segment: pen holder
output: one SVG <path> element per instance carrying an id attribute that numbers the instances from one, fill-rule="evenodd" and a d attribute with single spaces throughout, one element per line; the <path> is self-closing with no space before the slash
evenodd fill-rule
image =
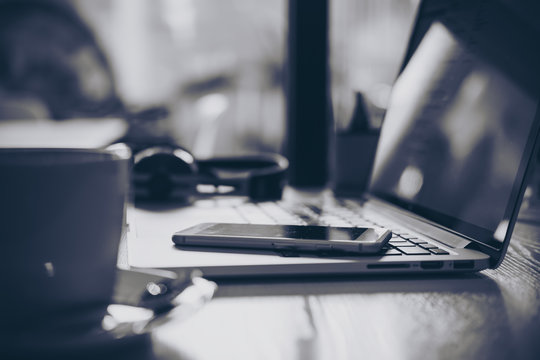
<path id="1" fill-rule="evenodd" d="M 336 137 L 335 166 L 334 191 L 337 196 L 361 196 L 368 187 L 373 163 L 379 135 L 379 131 L 371 131 L 360 133 L 338 133 Z"/>

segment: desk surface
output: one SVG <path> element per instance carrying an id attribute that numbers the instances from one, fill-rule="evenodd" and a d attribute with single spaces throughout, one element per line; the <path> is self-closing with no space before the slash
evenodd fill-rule
<path id="1" fill-rule="evenodd" d="M 230 281 L 220 283 L 216 298 L 194 315 L 186 320 L 170 322 L 156 329 L 152 335 L 154 350 L 158 358 L 175 359 L 376 359 L 470 359 L 535 358 L 540 352 L 540 226 L 522 223 L 517 227 L 506 258 L 498 269 L 465 276 L 406 276 L 288 280 Z"/>

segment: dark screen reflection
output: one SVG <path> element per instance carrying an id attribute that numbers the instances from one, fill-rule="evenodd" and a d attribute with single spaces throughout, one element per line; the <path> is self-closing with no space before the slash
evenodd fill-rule
<path id="1" fill-rule="evenodd" d="M 434 22 L 395 85 L 389 110 L 386 117 L 373 172 L 372 189 L 405 201 L 467 222 L 494 232 L 501 224 L 536 111 L 536 102 L 512 80 L 460 43 L 445 26 Z"/>
<path id="2" fill-rule="evenodd" d="M 288 225 L 263 225 L 251 224 L 249 227 L 244 224 L 216 224 L 204 230 L 204 234 L 217 235 L 263 238 L 282 238 L 302 240 L 357 240 L 366 230 L 366 228 L 352 227 L 338 227 L 316 226 Z M 368 239 L 372 239 L 370 236 Z"/>

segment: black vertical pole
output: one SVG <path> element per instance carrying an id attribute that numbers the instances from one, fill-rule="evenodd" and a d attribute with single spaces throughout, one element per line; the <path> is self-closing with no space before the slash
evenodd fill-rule
<path id="1" fill-rule="evenodd" d="M 328 0 L 289 0 L 288 7 L 288 24 L 286 80 L 285 85 L 287 116 L 287 125 L 286 152 L 290 162 L 289 183 L 294 186 L 307 187 L 326 185 L 328 179 L 329 153 L 329 139 L 331 127 L 329 108 L 328 65 L 329 42 L 328 37 Z"/>

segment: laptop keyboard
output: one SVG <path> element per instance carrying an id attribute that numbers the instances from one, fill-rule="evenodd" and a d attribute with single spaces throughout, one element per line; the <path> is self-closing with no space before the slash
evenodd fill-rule
<path id="1" fill-rule="evenodd" d="M 393 232 L 392 238 L 385 247 L 384 251 L 376 255 L 394 256 L 413 255 L 448 255 L 449 251 L 410 232 L 392 225 L 380 218 L 363 215 L 359 204 L 350 200 L 345 200 L 334 203 L 321 205 L 312 203 L 294 204 L 286 203 L 281 201 L 273 202 L 247 203 L 236 206 L 235 209 L 244 220 L 249 223 L 260 224 L 305 225 L 335 226 L 346 227 L 385 227 Z"/>

